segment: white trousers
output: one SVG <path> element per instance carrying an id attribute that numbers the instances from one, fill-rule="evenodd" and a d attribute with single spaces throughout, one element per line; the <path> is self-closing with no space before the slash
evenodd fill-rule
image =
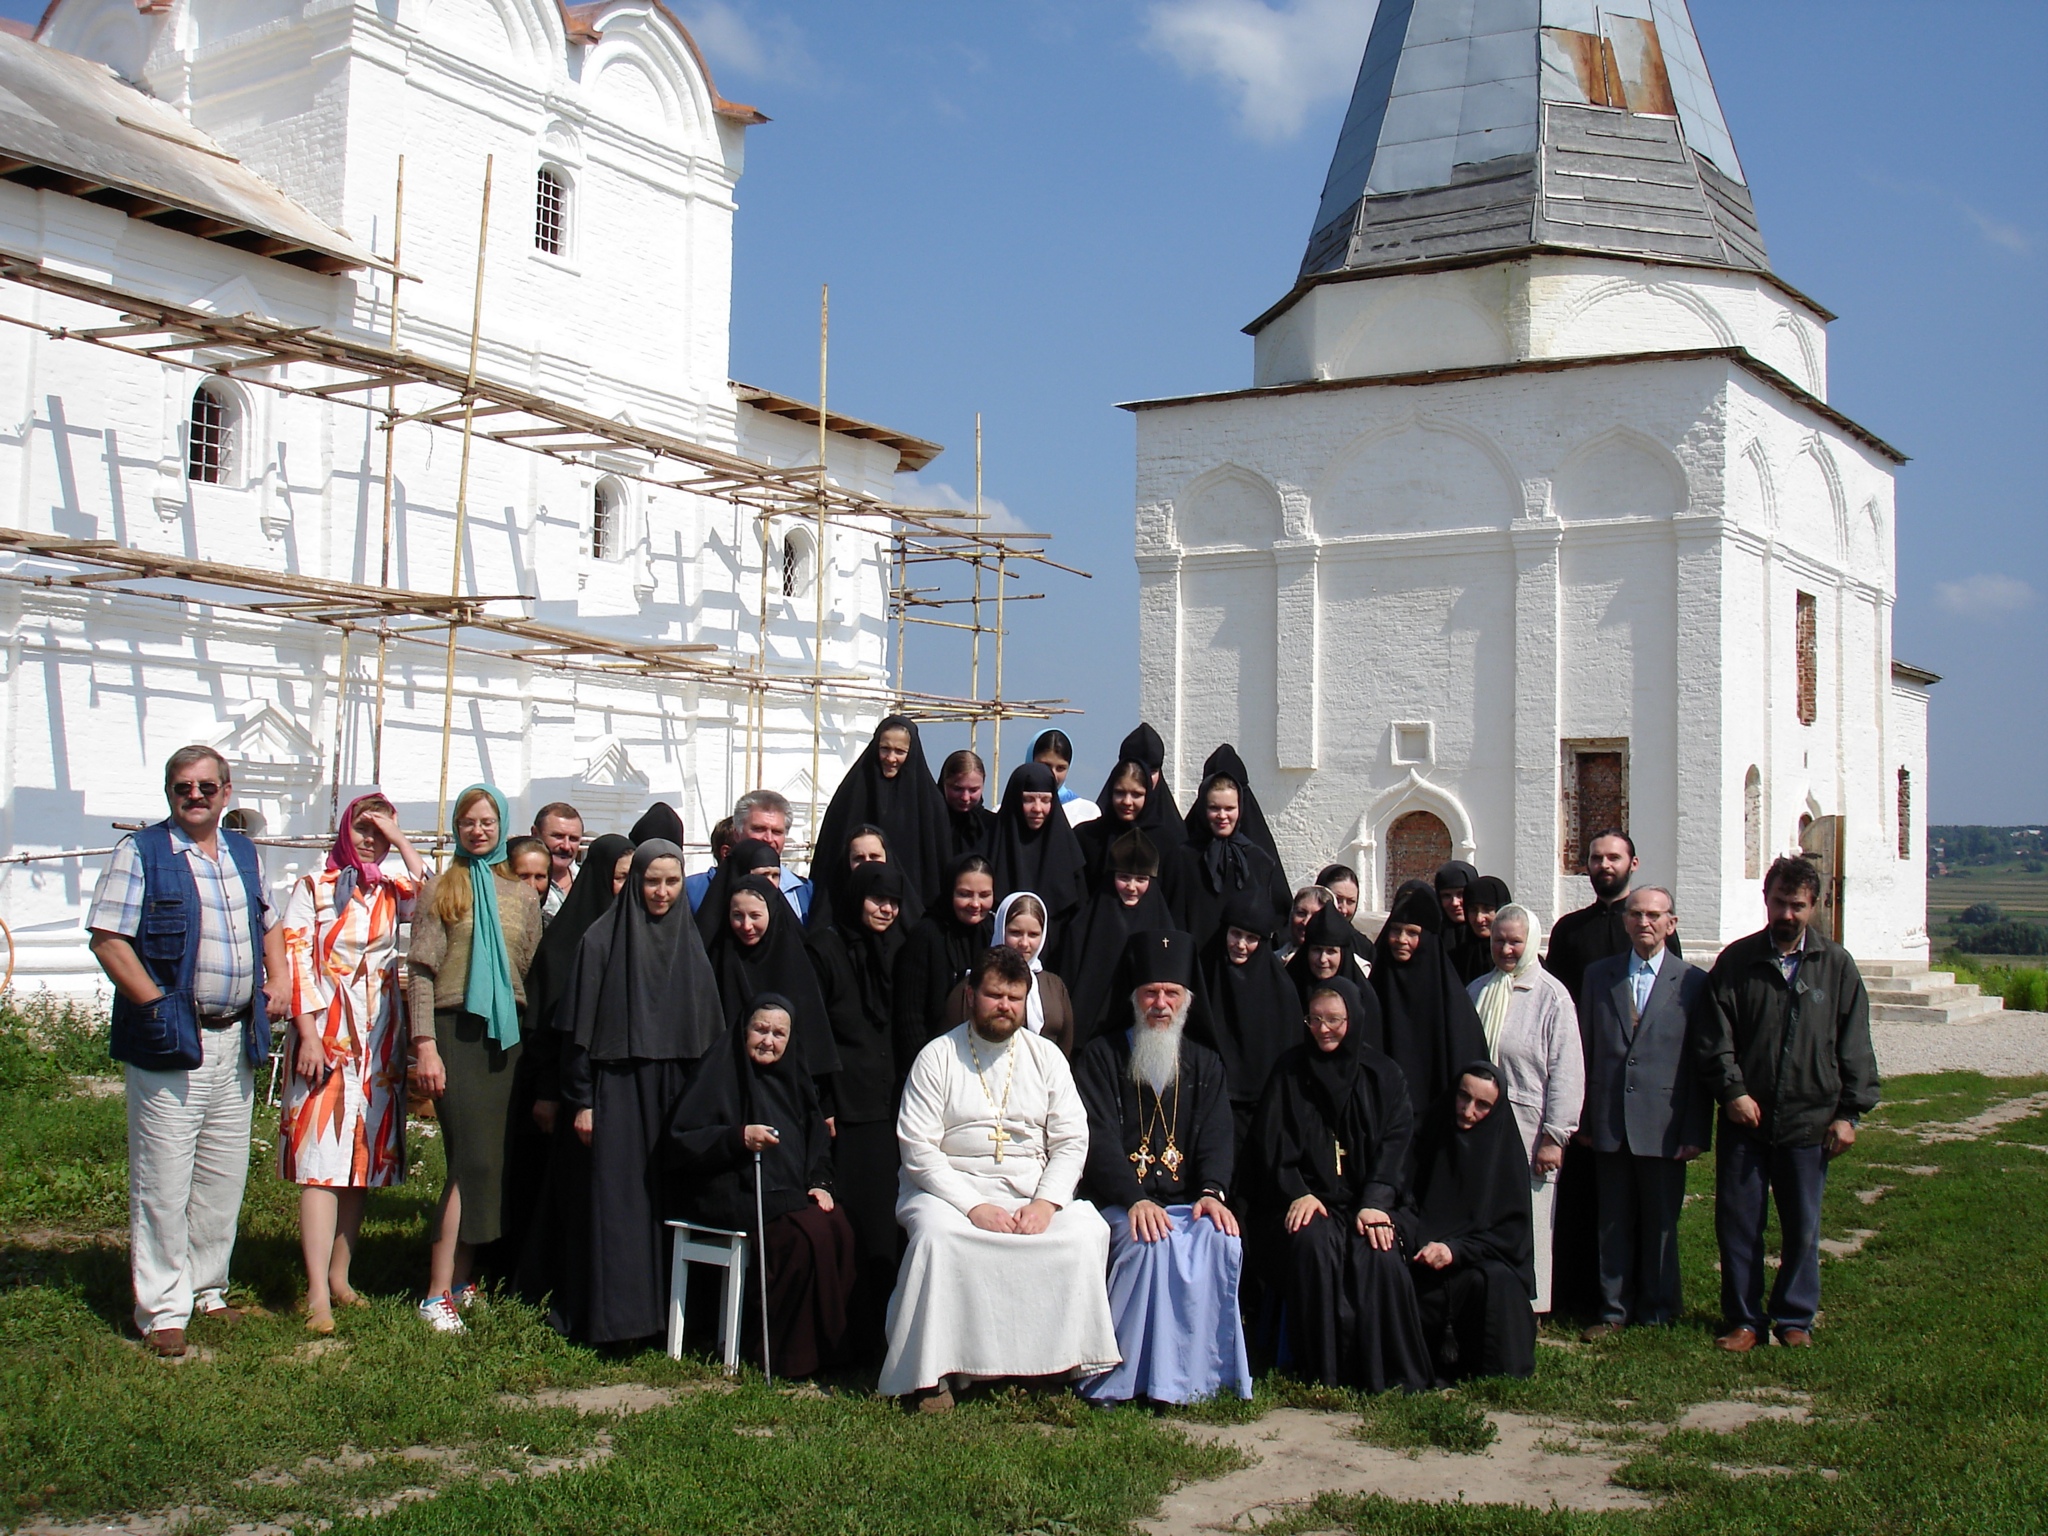
<path id="1" fill-rule="evenodd" d="M 131 1265 L 136 1325 L 141 1332 L 186 1327 L 196 1306 L 207 1311 L 224 1304 L 229 1265 L 248 1168 L 255 1078 L 243 1052 L 243 1029 L 201 1030 L 204 1063 L 191 1071 L 152 1071 L 129 1065 L 125 1073 L 129 1164 Z"/>

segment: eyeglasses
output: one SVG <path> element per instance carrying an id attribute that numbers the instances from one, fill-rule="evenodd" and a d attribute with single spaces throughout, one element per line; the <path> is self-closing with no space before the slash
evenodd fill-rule
<path id="1" fill-rule="evenodd" d="M 170 788 L 175 797 L 182 799 L 195 798 L 210 800 L 219 794 L 227 785 L 220 782 L 209 781 L 179 781 L 172 784 Z"/>

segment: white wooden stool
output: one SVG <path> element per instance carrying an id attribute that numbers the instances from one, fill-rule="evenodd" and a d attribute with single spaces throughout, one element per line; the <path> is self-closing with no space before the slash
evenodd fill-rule
<path id="1" fill-rule="evenodd" d="M 665 1223 L 673 1232 L 671 1284 L 668 1315 L 667 1354 L 678 1360 L 682 1354 L 689 1265 L 708 1264 L 725 1270 L 719 1317 L 719 1340 L 725 1373 L 736 1374 L 739 1367 L 741 1324 L 749 1246 L 747 1233 L 672 1220 Z"/>

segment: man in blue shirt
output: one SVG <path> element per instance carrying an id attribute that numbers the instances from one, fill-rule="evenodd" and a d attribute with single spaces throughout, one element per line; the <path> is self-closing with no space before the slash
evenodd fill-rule
<path id="1" fill-rule="evenodd" d="M 735 806 L 725 846 L 721 849 L 716 831 L 713 837 L 714 867 L 686 879 L 686 891 L 693 913 L 700 907 L 717 866 L 732 846 L 743 840 L 752 839 L 768 843 L 781 857 L 792 820 L 788 799 L 773 790 L 757 789 L 742 796 Z M 785 867 L 780 875 L 780 888 L 801 921 L 807 917 L 812 895 L 812 883 Z"/>

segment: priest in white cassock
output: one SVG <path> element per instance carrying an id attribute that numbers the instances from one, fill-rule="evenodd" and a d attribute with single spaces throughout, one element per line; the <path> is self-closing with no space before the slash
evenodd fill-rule
<path id="1" fill-rule="evenodd" d="M 1069 1068 L 1056 1044 L 1022 1027 L 1031 978 L 1029 963 L 1013 948 L 985 950 L 970 972 L 970 1020 L 923 1047 L 910 1069 L 897 1122 L 902 1166 L 897 1215 L 909 1238 L 887 1317 L 888 1349 L 877 1389 L 886 1396 L 918 1395 L 923 1410 L 948 1409 L 956 1389 L 975 1379 L 1094 1376 L 1120 1361 L 1104 1283 L 1110 1231 L 1093 1204 L 1074 1198 L 1089 1148 L 1087 1116 Z"/>
<path id="2" fill-rule="evenodd" d="M 1186 932 L 1150 930 L 1131 935 L 1121 963 L 1131 1026 L 1096 1037 L 1076 1064 L 1076 1076 L 1089 1119 L 1089 1153 L 1082 1191 L 1099 1204 L 1111 1227 L 1109 1301 L 1123 1362 L 1078 1387 L 1093 1402 L 1187 1403 L 1230 1389 L 1248 1400 L 1254 1393 L 1238 1299 L 1243 1257 L 1238 1222 L 1225 1203 L 1233 1169 L 1235 1130 L 1227 1073 L 1218 1053 L 1184 1037 L 1193 994 L 1196 949 Z"/>

